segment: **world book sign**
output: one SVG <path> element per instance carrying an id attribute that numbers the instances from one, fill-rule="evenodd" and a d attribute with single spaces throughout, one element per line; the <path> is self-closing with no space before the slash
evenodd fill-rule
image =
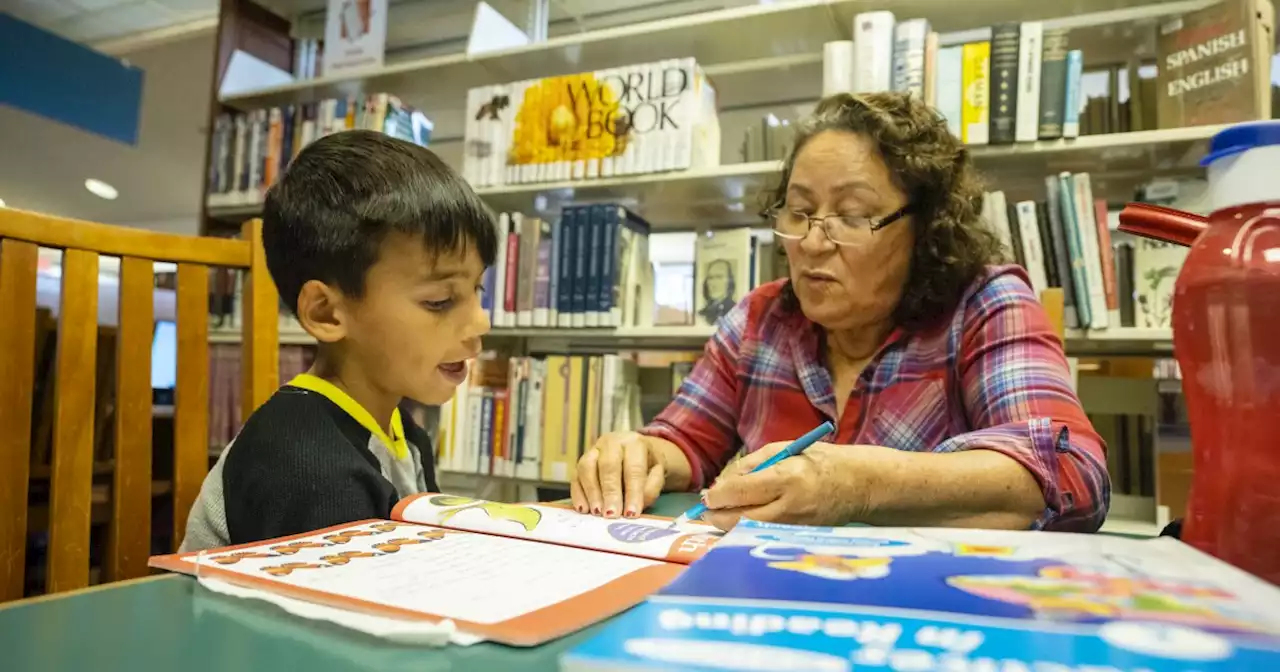
<path id="1" fill-rule="evenodd" d="M 1230 123 L 1270 118 L 1270 85 L 1269 68 L 1273 39 L 1273 9 L 1269 0 L 1228 0 L 1167 22 L 1161 26 L 1158 38 L 1159 67 L 1157 81 L 1159 96 L 1157 109 L 1159 126 L 1165 128 Z"/>
<path id="2" fill-rule="evenodd" d="M 466 157 L 468 179 L 479 185 L 592 178 L 704 167 L 719 162 L 719 137 L 713 89 L 693 59 L 680 59 L 477 88 L 469 91 Z"/>

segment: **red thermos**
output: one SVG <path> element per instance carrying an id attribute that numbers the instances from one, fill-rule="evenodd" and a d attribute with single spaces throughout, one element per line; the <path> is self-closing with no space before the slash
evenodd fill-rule
<path id="1" fill-rule="evenodd" d="M 1212 213 L 1208 219 L 1167 209 L 1131 206 L 1121 215 L 1121 230 L 1184 244 L 1195 240 L 1176 282 L 1172 311 L 1174 350 L 1182 375 L 1192 437 L 1194 476 L 1182 538 L 1198 548 L 1269 581 L 1280 584 L 1280 122 L 1259 122 L 1229 127 L 1215 136 L 1202 165 L 1207 166 Z"/>

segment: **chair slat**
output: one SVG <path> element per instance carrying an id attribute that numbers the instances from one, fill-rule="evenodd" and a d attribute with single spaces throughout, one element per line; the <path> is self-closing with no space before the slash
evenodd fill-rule
<path id="1" fill-rule="evenodd" d="M 95 382 L 93 373 L 96 368 L 98 281 L 99 258 L 95 252 L 69 249 L 63 255 L 57 347 L 48 555 L 46 593 L 55 593 L 88 586 L 89 548 L 95 403 Z"/>
<path id="2" fill-rule="evenodd" d="M 31 449 L 31 427 L 33 396 L 33 365 L 36 306 L 36 278 L 39 249 L 34 244 L 6 239 L 0 242 L 0 307 L 6 314 L 4 327 L 0 329 L 0 603 L 23 597 L 26 540 L 28 483 Z"/>
<path id="3" fill-rule="evenodd" d="M 150 552 L 152 439 L 151 345 L 154 315 L 153 302 L 154 272 L 151 260 L 126 257 L 121 260 L 118 304 L 119 308 L 117 341 L 114 438 L 115 466 L 112 494 L 113 507 L 105 567 L 108 580 L 121 580 L 145 576 Z"/>
<path id="4" fill-rule="evenodd" d="M 174 546 L 180 545 L 185 533 L 186 521 L 208 469 L 209 430 L 208 267 L 202 265 L 182 263 L 178 265 L 177 310 L 177 356 L 178 364 L 175 394 L 174 446 Z"/>
<path id="5" fill-rule="evenodd" d="M 279 385 L 278 325 L 279 321 L 279 295 L 267 268 L 263 246 L 260 220 L 253 220 L 242 226 L 242 238 L 251 245 L 251 262 L 243 282 L 242 359 L 242 419 L 246 419 L 275 392 Z"/>

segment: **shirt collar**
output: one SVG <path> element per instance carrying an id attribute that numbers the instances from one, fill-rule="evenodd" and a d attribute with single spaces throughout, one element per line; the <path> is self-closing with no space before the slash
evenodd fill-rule
<path id="1" fill-rule="evenodd" d="M 396 459 L 402 460 L 408 458 L 408 450 L 399 409 L 393 409 L 390 424 L 393 436 L 388 436 L 365 408 L 348 394 L 330 382 L 309 373 L 302 373 L 293 378 L 287 385 L 319 394 L 330 400 L 386 445 Z"/>

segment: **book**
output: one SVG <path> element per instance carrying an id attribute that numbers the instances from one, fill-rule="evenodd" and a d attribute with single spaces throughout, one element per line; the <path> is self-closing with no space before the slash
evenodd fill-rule
<path id="1" fill-rule="evenodd" d="M 1020 142 L 1033 142 L 1038 139 L 1039 115 L 1039 104 L 1041 93 L 1041 70 L 1043 50 L 1043 25 L 1040 21 L 1023 22 L 1020 27 L 1020 36 L 1017 95 L 1015 141 Z"/>
<path id="2" fill-rule="evenodd" d="M 265 590 L 298 599 L 385 616 L 427 621 L 452 619 L 463 631 L 513 646 L 531 646 L 562 636 L 626 609 L 680 574 L 685 565 L 702 556 L 720 537 L 714 527 L 697 524 L 669 529 L 669 518 L 646 516 L 623 520 L 588 516 L 563 506 L 543 504 L 509 504 L 438 493 L 424 493 L 405 498 L 396 505 L 389 520 L 365 520 L 291 536 L 206 551 L 151 557 L 149 566 Z"/>
<path id="3" fill-rule="evenodd" d="M 1280 589 L 1170 538 L 1140 540 L 1090 534 L 915 528 L 826 528 L 742 521 L 675 581 L 560 658 L 564 672 L 600 670 L 759 670 L 767 659 L 771 669 L 813 670 L 1172 671 L 1270 670 L 1280 668 Z"/>
<path id="4" fill-rule="evenodd" d="M 693 58 L 683 58 L 472 88 L 467 97 L 467 122 L 464 129 L 464 174 L 475 177 L 474 187 L 573 180 L 710 167 L 720 164 L 720 136 L 715 89 Z"/>
<path id="5" fill-rule="evenodd" d="M 905 91 L 918 98 L 925 99 L 926 59 L 926 52 L 930 31 L 929 22 L 925 19 L 912 19 L 897 23 L 894 29 L 894 47 L 892 63 L 892 90 L 897 91 Z"/>
<path id="6" fill-rule="evenodd" d="M 990 56 L 990 96 L 991 100 L 989 141 L 993 144 L 1011 144 L 1015 142 L 1018 117 L 1017 107 L 1019 96 L 1019 59 L 1021 43 L 1019 22 L 997 24 L 992 29 L 992 36 Z"/>
<path id="7" fill-rule="evenodd" d="M 895 48 L 895 27 L 896 21 L 893 13 L 889 11 L 873 11 L 856 14 L 853 19 L 852 34 L 855 48 L 853 82 L 853 93 L 867 93 L 893 90 L 893 60 Z"/>
<path id="8" fill-rule="evenodd" d="M 991 48 L 991 41 L 980 41 L 964 44 L 962 50 L 962 89 L 963 93 L 961 112 L 962 139 L 964 143 L 972 145 L 984 145 L 989 143 L 989 118 L 990 106 L 989 71 Z"/>
<path id="9" fill-rule="evenodd" d="M 1062 137 L 1062 130 L 1067 84 L 1068 29 L 1049 29 L 1043 31 L 1042 41 L 1043 45 L 1041 64 L 1041 83 L 1039 105 L 1039 122 L 1038 135 L 1039 139 L 1056 139 Z"/>
<path id="10" fill-rule="evenodd" d="M 939 112 L 946 120 L 948 129 L 957 139 L 963 138 L 962 121 L 962 110 L 964 94 L 962 84 L 962 45 L 939 48 L 937 58 L 937 79 L 936 105 Z"/>
<path id="11" fill-rule="evenodd" d="M 1157 76 L 1157 116 L 1160 129 L 1251 121 L 1271 118 L 1270 66 L 1274 49 L 1274 11 L 1270 0 L 1227 0 L 1166 21 L 1160 26 L 1157 42 L 1159 65 Z"/>

